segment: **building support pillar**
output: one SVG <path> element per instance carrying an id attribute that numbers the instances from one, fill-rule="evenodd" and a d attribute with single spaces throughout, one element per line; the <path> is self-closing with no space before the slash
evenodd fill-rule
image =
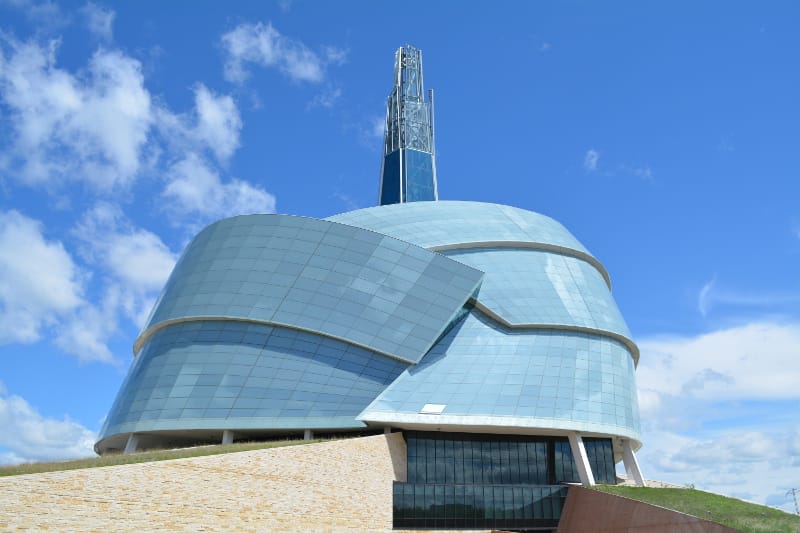
<path id="1" fill-rule="evenodd" d="M 303 440 L 311 440 L 314 438 L 314 434 L 312 430 L 310 429 L 305 429 L 304 433 L 304 437 Z"/>
<path id="2" fill-rule="evenodd" d="M 231 444 L 233 443 L 234 435 L 233 431 L 229 430 L 225 430 L 223 431 L 222 440 L 222 444 L 225 445 Z"/>
<path id="3" fill-rule="evenodd" d="M 123 454 L 130 454 L 136 452 L 138 445 L 139 439 L 137 434 L 131 433 L 129 436 Z"/>
<path id="4" fill-rule="evenodd" d="M 622 442 L 623 456 L 623 460 L 628 479 L 634 481 L 637 486 L 643 487 L 647 486 L 641 472 L 637 459 L 631 445 L 630 440 L 624 439 Z"/>
<path id="5" fill-rule="evenodd" d="M 392 431 L 392 429 L 390 426 L 386 426 L 385 428 L 384 426 L 384 434 L 386 435 L 390 435 Z"/>
<path id="6" fill-rule="evenodd" d="M 587 486 L 595 486 L 595 481 L 588 458 L 582 438 L 577 432 L 569 432 L 568 437 L 572 453 L 579 475 L 582 485 Z"/>

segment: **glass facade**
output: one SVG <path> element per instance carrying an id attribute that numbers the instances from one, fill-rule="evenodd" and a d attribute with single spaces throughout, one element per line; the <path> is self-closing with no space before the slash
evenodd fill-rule
<path id="1" fill-rule="evenodd" d="M 590 264 L 577 258 L 547 251 L 521 248 L 481 248 L 479 249 L 446 251 L 442 253 L 448 257 L 486 273 L 481 287 L 479 301 L 485 306 L 511 324 L 538 324 L 571 325 L 608 331 L 627 338 L 630 333 L 601 274 Z"/>
<path id="2" fill-rule="evenodd" d="M 315 334 L 285 328 L 240 322 L 203 321 L 176 324 L 157 331 L 135 360 L 100 433 L 100 438 L 115 434 L 159 430 L 235 429 L 356 428 L 365 426 L 354 417 L 408 365 L 373 352 Z"/>
<path id="3" fill-rule="evenodd" d="M 307 429 L 356 430 L 389 426 L 397 428 L 437 427 L 453 433 L 493 427 L 504 433 L 563 434 L 567 431 L 626 438 L 638 444 L 639 426 L 634 371 L 638 354 L 610 292 L 605 271 L 560 224 L 544 216 L 512 207 L 470 202 L 415 202 L 364 209 L 323 220 L 281 215 L 249 215 L 222 220 L 201 231 L 183 253 L 134 348 L 137 354 L 100 435 L 97 450 L 119 448 L 129 434 L 204 431 L 209 440 L 226 430 L 258 433 L 295 432 Z M 480 480 L 480 484 L 534 486 L 576 478 L 570 450 L 566 441 L 553 441 L 547 481 L 516 469 L 508 482 L 501 463 L 498 479 Z M 596 480 L 612 482 L 614 448 L 584 440 Z M 477 483 L 473 481 L 429 479 L 424 484 Z M 437 415 L 425 410 L 428 403 L 438 406 Z"/>
<path id="4" fill-rule="evenodd" d="M 400 166 L 401 156 L 401 149 L 384 156 L 383 167 L 382 183 L 380 191 L 380 205 L 396 204 L 402 202 L 401 190 L 403 190 L 403 186 L 401 182 L 401 170 Z"/>
<path id="5" fill-rule="evenodd" d="M 407 202 L 429 201 L 435 199 L 434 170 L 433 166 L 434 164 L 432 154 L 414 150 L 409 149 L 403 150 L 405 159 L 404 171 L 406 198 Z"/>
<path id="6" fill-rule="evenodd" d="M 171 275 L 142 337 L 146 339 L 151 328 L 169 320 L 204 317 L 225 317 L 299 328 L 350 342 L 410 362 L 418 362 L 474 292 L 484 273 L 446 257 L 374 232 L 309 218 L 280 215 L 248 215 L 223 220 L 206 228 L 189 245 Z"/>
<path id="7" fill-rule="evenodd" d="M 553 529 L 557 527 L 568 491 L 567 486 L 527 486 L 451 485 L 395 483 L 393 487 L 393 524 L 395 528 L 418 529 L 483 529 L 502 530 Z"/>
<path id="8" fill-rule="evenodd" d="M 365 208 L 336 215 L 325 219 L 351 226 L 367 229 L 427 248 L 468 243 L 500 242 L 540 243 L 576 251 L 588 255 L 586 248 L 560 223 L 544 215 L 510 206 L 478 202 L 456 201 L 438 201 L 434 202 L 421 202 Z"/>
<path id="9" fill-rule="evenodd" d="M 414 528 L 516 528 L 555 527 L 558 523 L 567 489 L 559 484 L 580 481 L 567 438 L 511 435 L 484 435 L 480 434 L 407 431 L 406 436 L 408 461 L 407 482 L 394 484 L 394 526 Z M 585 445 L 592 450 L 594 461 L 591 466 L 593 472 L 614 471 L 613 455 L 602 453 L 611 449 L 611 439 L 589 439 Z"/>
<path id="10" fill-rule="evenodd" d="M 626 346 L 618 341 L 600 335 L 556 330 L 513 330 L 503 327 L 479 312 L 473 310 L 437 343 L 421 362 L 406 370 L 371 403 L 359 417 L 364 420 L 396 425 L 405 422 L 436 424 L 479 424 L 489 422 L 493 425 L 511 427 L 556 428 L 626 436 L 634 439 L 638 437 L 639 423 L 633 360 Z M 444 411 L 434 418 L 419 414 L 425 404 L 445 405 Z"/>

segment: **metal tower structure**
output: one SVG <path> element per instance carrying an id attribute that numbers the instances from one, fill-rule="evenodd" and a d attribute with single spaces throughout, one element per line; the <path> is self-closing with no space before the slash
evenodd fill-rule
<path id="1" fill-rule="evenodd" d="M 433 90 L 428 90 L 428 103 L 424 98 L 424 93 L 421 51 L 409 45 L 398 49 L 395 55 L 394 86 L 388 99 L 384 135 L 384 146 L 379 197 L 379 204 L 383 205 L 416 201 L 438 200 L 434 143 Z"/>

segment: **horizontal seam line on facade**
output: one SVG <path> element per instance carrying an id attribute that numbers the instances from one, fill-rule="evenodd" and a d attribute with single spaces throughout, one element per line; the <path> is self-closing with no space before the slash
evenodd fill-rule
<path id="1" fill-rule="evenodd" d="M 279 327 L 309 333 L 328 338 L 378 354 L 385 356 L 394 360 L 413 365 L 418 363 L 413 361 L 347 339 L 316 330 L 279 322 L 240 317 L 218 316 L 191 316 L 164 320 L 147 328 L 139 335 L 134 343 L 133 350 L 134 357 L 137 357 L 143 346 L 156 332 L 173 325 L 192 322 L 236 322 Z"/>
<path id="2" fill-rule="evenodd" d="M 616 424 L 577 421 L 552 417 L 525 417 L 505 415 L 426 414 L 391 411 L 376 409 L 359 414 L 358 420 L 368 423 L 396 423 L 412 425 L 441 426 L 486 426 L 490 422 L 499 427 L 518 428 L 544 433 L 545 432 L 577 432 L 587 436 L 593 436 L 608 435 L 614 437 L 623 437 L 641 445 L 640 438 L 640 432 L 629 427 Z M 579 429 L 575 428 L 552 426 L 553 422 L 569 425 L 570 423 L 587 424 L 592 424 L 596 426 L 594 430 Z M 539 425 L 533 426 L 514 423 L 521 421 L 526 418 L 539 422 L 548 422 L 552 425 Z M 480 424 L 464 424 L 464 420 L 470 418 L 483 419 Z M 403 428 L 399 426 L 394 426 L 403 429 L 415 429 L 413 428 Z M 515 421 L 511 423 L 504 423 L 510 420 Z"/>
<path id="3" fill-rule="evenodd" d="M 633 341 L 622 335 L 611 331 L 583 326 L 559 324 L 512 324 L 486 306 L 477 299 L 474 298 L 469 301 L 473 304 L 473 309 L 484 315 L 487 318 L 511 330 L 546 330 L 569 331 L 592 334 L 607 337 L 622 343 L 628 348 L 634 363 L 634 368 L 638 367 L 639 354 L 639 349 Z"/>
<path id="4" fill-rule="evenodd" d="M 426 247 L 427 250 L 435 252 L 444 252 L 454 250 L 481 249 L 482 248 L 521 248 L 537 250 L 548 251 L 571 257 L 581 260 L 589 264 L 593 267 L 600 273 L 609 289 L 611 291 L 611 282 L 609 274 L 600 262 L 588 253 L 562 246 L 545 243 L 521 241 L 477 241 L 473 242 L 449 244 Z"/>

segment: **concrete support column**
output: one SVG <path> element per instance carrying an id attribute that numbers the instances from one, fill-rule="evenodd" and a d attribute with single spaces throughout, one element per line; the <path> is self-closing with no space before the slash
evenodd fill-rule
<path id="1" fill-rule="evenodd" d="M 224 445 L 231 444 L 233 443 L 234 435 L 233 431 L 229 430 L 225 430 L 223 431 L 222 440 L 222 444 Z"/>
<path id="2" fill-rule="evenodd" d="M 139 438 L 137 434 L 131 433 L 129 436 L 123 454 L 130 454 L 136 452 L 138 445 Z"/>
<path id="3" fill-rule="evenodd" d="M 314 438 L 314 434 L 312 430 L 310 429 L 305 429 L 304 434 L 304 440 L 311 440 Z"/>
<path id="4" fill-rule="evenodd" d="M 639 467 L 637 459 L 631 445 L 630 440 L 626 439 L 622 441 L 623 455 L 623 461 L 628 478 L 634 481 L 637 486 L 645 487 L 646 484 Z"/>
<path id="5" fill-rule="evenodd" d="M 392 428 L 388 426 L 387 425 L 384 429 L 384 434 L 386 435 L 390 435 L 392 431 Z"/>
<path id="6" fill-rule="evenodd" d="M 591 486 L 595 485 L 595 481 L 588 458 L 582 438 L 577 432 L 570 432 L 568 436 L 572 454 L 576 464 L 582 485 L 587 486 Z"/>

